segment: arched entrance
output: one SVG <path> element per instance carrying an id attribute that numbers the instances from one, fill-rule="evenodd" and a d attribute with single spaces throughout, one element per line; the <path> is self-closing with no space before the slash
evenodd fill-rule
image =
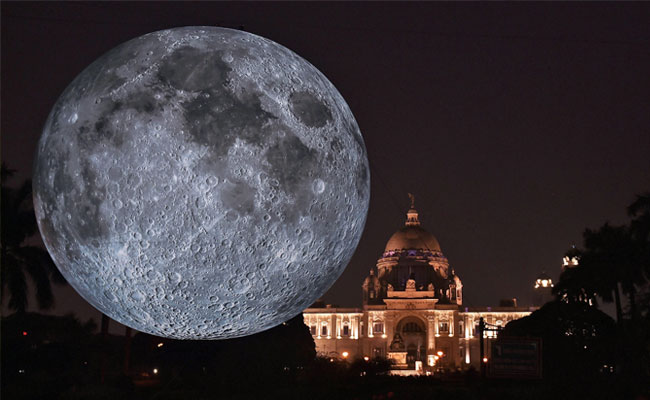
<path id="1" fill-rule="evenodd" d="M 408 316 L 399 321 L 396 331 L 401 335 L 407 355 L 406 356 L 406 361 L 409 369 L 415 368 L 415 361 L 421 361 L 426 364 L 426 352 L 427 346 L 426 337 L 426 325 L 422 320 L 414 316 Z"/>

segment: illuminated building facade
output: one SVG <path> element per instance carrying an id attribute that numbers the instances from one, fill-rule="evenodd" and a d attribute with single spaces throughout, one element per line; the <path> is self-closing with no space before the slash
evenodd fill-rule
<path id="1" fill-rule="evenodd" d="M 488 324 L 503 326 L 512 320 L 529 315 L 532 309 L 527 307 L 517 307 L 514 298 L 511 303 L 496 307 L 469 308 L 462 305 L 463 293 L 462 282 L 444 255 L 436 238 L 421 226 L 412 199 L 405 226 L 391 236 L 382 255 L 362 284 L 363 308 L 336 308 L 315 305 L 303 311 L 304 322 L 309 328 L 316 344 L 316 351 L 323 356 L 347 359 L 385 357 L 394 361 L 394 374 L 419 374 L 430 373 L 440 369 L 463 369 L 472 366 L 478 369 L 480 362 L 477 328 L 479 318 L 483 317 Z M 485 332 L 484 337 L 491 338 L 496 336 L 494 332 Z"/>

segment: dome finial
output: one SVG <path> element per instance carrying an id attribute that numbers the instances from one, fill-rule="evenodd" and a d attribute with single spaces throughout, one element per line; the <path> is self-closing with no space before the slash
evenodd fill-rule
<path id="1" fill-rule="evenodd" d="M 407 219 L 405 225 L 408 226 L 418 226 L 420 225 L 418 217 L 418 213 L 416 209 L 414 207 L 415 198 L 413 194 L 409 193 L 408 194 L 408 195 L 411 201 L 411 206 L 407 213 Z"/>

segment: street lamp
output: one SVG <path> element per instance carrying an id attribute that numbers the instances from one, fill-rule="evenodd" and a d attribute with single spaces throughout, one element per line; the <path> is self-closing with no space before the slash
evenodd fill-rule
<path id="1" fill-rule="evenodd" d="M 347 358 L 349 355 L 350 354 L 346 351 L 345 350 L 342 354 L 343 358 Z"/>

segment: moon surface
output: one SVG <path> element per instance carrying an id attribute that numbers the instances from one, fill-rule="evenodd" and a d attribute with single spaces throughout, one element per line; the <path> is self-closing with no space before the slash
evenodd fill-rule
<path id="1" fill-rule="evenodd" d="M 280 44 L 246 32 L 214 27 L 185 27 L 151 33 L 121 44 L 88 66 L 65 90 L 48 116 L 38 147 L 33 178 L 35 211 L 45 245 L 67 281 L 93 306 L 120 323 L 154 335 L 185 339 L 209 339 L 239 337 L 268 329 L 300 313 L 326 291 L 343 272 L 357 245 L 365 223 L 369 200 L 369 170 L 365 146 L 357 124 L 347 104 L 331 82 L 312 65 Z"/>

